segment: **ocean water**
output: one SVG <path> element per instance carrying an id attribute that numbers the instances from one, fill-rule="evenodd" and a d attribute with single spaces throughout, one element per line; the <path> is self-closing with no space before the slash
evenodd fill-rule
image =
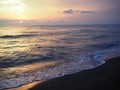
<path id="1" fill-rule="evenodd" d="M 90 26 L 68 25 L 64 26 L 60 25 L 61 26 L 58 25 L 54 26 L 1 26 L 0 29 L 0 89 L 9 88 L 20 86 L 25 84 L 39 80 L 46 80 L 54 78 L 63 76 L 69 74 L 75 73 L 84 70 L 94 68 L 105 63 L 105 61 L 111 58 L 117 57 L 120 56 L 120 26 Z"/>

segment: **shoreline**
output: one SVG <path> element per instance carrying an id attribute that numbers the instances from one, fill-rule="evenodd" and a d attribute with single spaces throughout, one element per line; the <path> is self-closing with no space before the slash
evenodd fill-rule
<path id="1" fill-rule="evenodd" d="M 39 84 L 45 82 L 43 81 L 34 81 L 36 82 L 29 83 L 18 87 L 7 89 L 5 90 L 29 90 L 29 88 L 31 88 Z"/>
<path id="2" fill-rule="evenodd" d="M 86 90 L 90 89 L 89 90 L 93 89 L 102 90 L 107 88 L 108 89 L 112 89 L 110 88 L 116 89 L 120 88 L 120 85 L 118 85 L 120 81 L 119 76 L 120 76 L 119 72 L 120 74 L 120 64 L 119 66 L 120 62 L 120 57 L 115 58 L 111 59 L 110 59 L 106 61 L 106 63 L 99 66 L 95 68 L 90 69 L 81 71 L 77 73 L 71 74 L 56 78 L 45 81 L 42 82 L 42 81 L 33 82 L 29 84 L 24 85 L 19 87 L 8 89 L 6 90 L 68 90 L 66 89 L 71 90 L 78 90 L 83 89 L 81 90 Z"/>

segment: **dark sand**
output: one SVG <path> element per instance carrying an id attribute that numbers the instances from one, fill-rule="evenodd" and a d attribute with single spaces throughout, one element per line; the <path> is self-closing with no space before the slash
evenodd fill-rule
<path id="1" fill-rule="evenodd" d="M 68 75 L 61 77 L 49 80 L 42 83 L 39 83 L 34 86 L 30 89 L 26 88 L 27 89 L 22 88 L 22 90 L 110 90 L 108 89 L 113 90 L 120 90 L 120 57 L 118 58 L 116 58 L 109 60 L 104 64 L 98 67 L 92 69 L 81 71 L 81 72 L 69 75 Z M 16 89 L 19 90 L 19 89 L 20 88 Z"/>
<path id="2" fill-rule="evenodd" d="M 64 76 L 59 78 L 52 79 L 45 82 L 39 84 L 28 90 L 110 90 L 108 89 L 116 90 L 120 90 L 120 58 L 116 58 L 114 59 L 108 60 L 105 64 L 93 69 L 82 71 L 78 73 Z"/>

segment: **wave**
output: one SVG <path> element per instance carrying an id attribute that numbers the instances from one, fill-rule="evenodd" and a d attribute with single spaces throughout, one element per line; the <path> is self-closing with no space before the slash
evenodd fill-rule
<path id="1" fill-rule="evenodd" d="M 8 35 L 0 36 L 0 38 L 5 39 L 18 38 L 22 38 L 27 37 L 38 36 L 35 34 L 24 34 L 20 35 Z"/>
<path id="2" fill-rule="evenodd" d="M 102 44 L 103 47 L 105 48 L 109 48 L 117 46 L 120 46 L 120 41 L 115 41 L 117 42 L 107 43 Z"/>
<path id="3" fill-rule="evenodd" d="M 59 77 L 70 74 L 78 72 L 84 70 L 94 68 L 99 66 L 105 63 L 105 61 L 111 58 L 117 57 L 120 56 L 120 50 L 119 48 L 117 49 L 113 49 L 109 50 L 99 51 L 93 53 L 89 53 L 85 55 L 80 55 L 71 57 L 72 60 L 60 63 L 56 65 L 49 67 L 45 67 L 47 68 L 40 70 L 42 69 L 32 72 L 27 72 L 12 78 L 12 74 L 11 77 L 9 74 L 9 79 L 5 80 L 1 78 L 0 79 L 1 83 L 0 85 L 0 89 L 16 87 L 29 83 L 39 80 L 46 80 L 54 78 Z"/>
<path id="4" fill-rule="evenodd" d="M 96 48 L 94 47 L 98 48 L 103 49 L 108 49 L 113 48 L 120 47 L 120 41 L 113 41 L 115 42 L 110 42 L 106 43 L 98 44 L 89 45 L 89 47 L 91 47 Z"/>

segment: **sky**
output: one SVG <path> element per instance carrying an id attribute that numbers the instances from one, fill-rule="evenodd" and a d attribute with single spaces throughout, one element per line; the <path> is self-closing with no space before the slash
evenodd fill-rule
<path id="1" fill-rule="evenodd" d="M 120 12 L 120 0 L 0 0 L 0 25 L 15 25 L 19 24 L 38 25 L 38 24 L 43 25 L 54 25 L 59 24 L 57 25 L 72 24 L 88 25 L 95 24 L 120 24 L 120 18 L 119 20 Z"/>

